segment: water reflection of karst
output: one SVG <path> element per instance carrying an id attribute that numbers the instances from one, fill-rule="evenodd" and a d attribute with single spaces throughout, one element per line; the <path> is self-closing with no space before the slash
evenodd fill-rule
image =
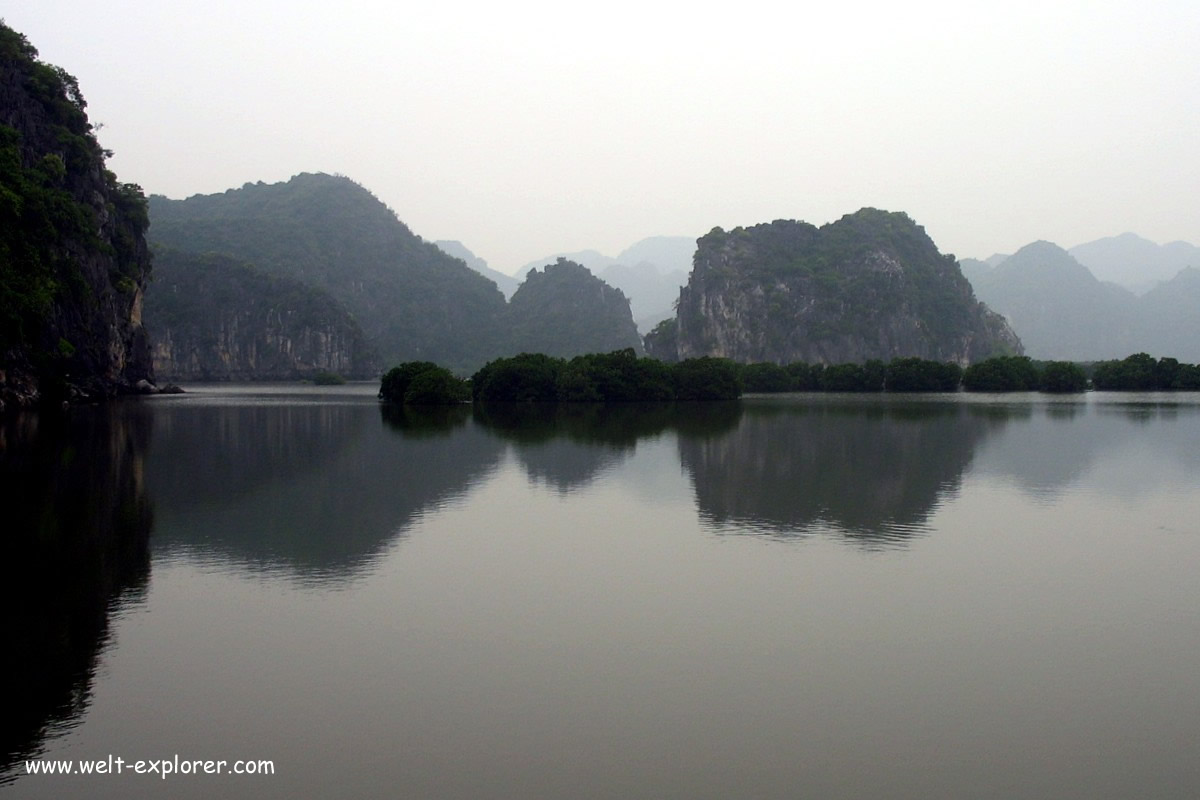
<path id="1" fill-rule="evenodd" d="M 656 436 L 670 429 L 705 436 L 728 430 L 735 424 L 741 412 L 740 403 L 622 403 L 600 404 L 531 404 L 508 403 L 479 405 L 474 410 L 474 417 L 481 425 L 514 443 L 516 455 L 531 482 L 549 486 L 562 493 L 588 485 L 600 474 L 623 463 L 633 455 L 639 439 Z"/>
<path id="2" fill-rule="evenodd" d="M 463 493 L 498 465 L 504 446 L 469 423 L 463 413 L 392 409 L 369 402 L 353 404 L 298 404 L 284 407 L 242 406 L 200 406 L 158 409 L 149 483 L 161 519 L 155 548 L 217 559 L 253 570 L 281 571 L 304 583 L 324 585 L 352 578 L 373 562 L 422 512 Z"/>
<path id="3" fill-rule="evenodd" d="M 4 420 L 0 442 L 0 504 L 5 510 L 5 535 L 0 538 L 0 625 L 5 633 L 0 658 L 6 683 L 0 725 L 0 784 L 17 779 L 24 760 L 37 754 L 46 740 L 76 724 L 88 707 L 97 662 L 107 642 L 110 616 L 124 605 L 137 601 L 148 582 L 150 563 L 148 546 L 153 514 L 143 484 L 145 454 L 151 430 L 149 416 L 136 404 L 117 403 L 103 408 L 78 408 L 66 413 L 26 414 Z"/>
<path id="4" fill-rule="evenodd" d="M 978 441 L 994 423 L 956 403 L 907 403 L 899 401 L 839 405 L 828 401 L 809 403 L 802 400 L 785 403 L 748 404 L 740 425 L 728 435 L 716 439 L 679 438 L 680 458 L 694 485 L 700 515 L 713 529 L 746 530 L 777 536 L 796 536 L 827 529 L 868 544 L 899 543 L 920 532 L 937 503 L 957 488 Z"/>

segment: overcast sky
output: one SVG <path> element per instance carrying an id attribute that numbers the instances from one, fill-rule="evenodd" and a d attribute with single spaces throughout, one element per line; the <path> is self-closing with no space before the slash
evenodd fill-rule
<path id="1" fill-rule="evenodd" d="M 173 199 L 317 171 L 346 174 L 368 188 L 424 239 L 456 239 L 506 272 L 553 252 L 593 248 L 612 255 L 647 235 L 688 235 L 787 217 L 822 224 L 867 205 L 909 213 L 945 252 L 980 258 L 1045 238 L 1066 247 L 1130 230 L 1159 242 L 1181 239 L 1200 244 L 1200 10 L 1195 0 L 1099 2 L 692 3 L 362 2 L 14 0 L 1 12 L 8 25 L 27 35 L 43 59 L 76 75 L 118 177 Z"/>

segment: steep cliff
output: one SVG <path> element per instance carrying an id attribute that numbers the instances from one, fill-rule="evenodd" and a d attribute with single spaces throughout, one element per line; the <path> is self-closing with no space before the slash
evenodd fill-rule
<path id="1" fill-rule="evenodd" d="M 97 142 L 75 79 L 63 70 L 38 61 L 36 51 L 23 36 L 0 23 L 0 404 L 28 405 L 40 400 L 98 399 L 131 389 L 138 380 L 153 378 L 149 350 L 141 319 L 143 290 L 151 266 L 144 235 L 148 222 L 144 196 L 137 185 L 120 183 L 105 167 L 105 152 Z"/>
<path id="2" fill-rule="evenodd" d="M 356 320 L 328 292 L 282 277 L 269 275 L 226 256 L 190 254 L 165 249 L 156 253 L 155 280 L 147 291 L 145 325 L 151 337 L 155 373 L 163 380 L 292 380 L 325 371 L 352 378 L 373 378 L 379 367 Z"/>
<path id="3" fill-rule="evenodd" d="M 680 358 L 713 355 L 745 362 L 806 362 L 827 364 L 907 357 L 967 363 L 1000 353 L 1021 353 L 1020 341 L 1002 318 L 978 302 L 953 257 L 941 254 L 922 228 L 903 214 L 865 209 L 819 228 L 803 222 L 782 220 L 727 232 L 717 228 L 700 239 L 688 285 L 681 290 L 677 313 L 677 351 Z"/>
<path id="4" fill-rule="evenodd" d="M 510 353 L 531 352 L 563 357 L 633 348 L 639 355 L 643 352 L 642 343 L 632 316 L 629 302 L 621 291 L 606 284 L 581 265 L 559 257 L 556 263 L 547 265 L 542 271 L 531 270 L 511 300 L 508 309 L 509 348 Z"/>

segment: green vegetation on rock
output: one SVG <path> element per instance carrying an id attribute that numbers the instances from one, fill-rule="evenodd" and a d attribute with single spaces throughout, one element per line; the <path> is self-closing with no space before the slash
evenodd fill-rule
<path id="1" fill-rule="evenodd" d="M 506 302 L 495 284 L 415 234 L 385 205 L 364 188 L 346 177 L 305 173 L 279 184 L 250 184 L 219 194 L 193 196 L 183 201 L 151 196 L 152 239 L 172 248 L 197 253 L 223 253 L 254 265 L 257 269 L 327 291 L 353 315 L 385 363 L 428 358 L 458 369 L 473 366 L 494 355 Z"/>
<path id="2" fill-rule="evenodd" d="M 630 348 L 641 354 L 642 342 L 630 311 L 629 302 L 622 292 L 607 285 L 580 264 L 560 258 L 554 263 L 541 270 L 531 270 L 510 301 L 506 319 L 508 350 L 512 352 L 538 352 L 560 357 Z"/>
<path id="3" fill-rule="evenodd" d="M 672 317 L 658 323 L 644 338 L 644 347 L 648 356 L 666 362 L 673 362 L 678 360 L 678 323 L 676 318 Z"/>
<path id="4" fill-rule="evenodd" d="M 411 232 L 382 202 L 347 177 L 303 173 L 282 184 L 248 184 L 225 193 L 174 200 L 154 195 L 150 201 L 153 240 L 178 252 L 227 254 L 266 273 L 327 292 L 362 328 L 367 345 L 386 363 L 428 359 L 466 374 L 492 359 L 522 352 L 542 352 L 561 357 L 642 346 L 626 297 L 577 264 L 563 260 L 529 273 L 508 304 L 495 283 Z M 151 313 L 162 294 L 149 297 Z"/>
<path id="5" fill-rule="evenodd" d="M 138 380 L 152 377 L 146 337 L 138 320 L 142 290 L 150 270 L 150 258 L 143 235 L 147 225 L 145 200 L 138 186 L 121 183 L 105 166 L 106 153 L 96 139 L 76 79 L 63 69 L 40 62 L 36 50 L 23 35 L 0 23 L 0 107 L 4 112 L 0 132 L 0 404 L 106 396 L 131 389 Z"/>

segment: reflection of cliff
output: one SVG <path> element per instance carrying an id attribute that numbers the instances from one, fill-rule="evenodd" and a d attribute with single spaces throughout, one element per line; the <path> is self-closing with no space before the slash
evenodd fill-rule
<path id="1" fill-rule="evenodd" d="M 0 538 L 0 672 L 5 680 L 0 718 L 0 784 L 16 778 L 24 760 L 38 751 L 45 739 L 70 726 L 87 708 L 98 657 L 106 642 L 110 613 L 138 595 L 148 582 L 151 511 L 142 483 L 144 454 L 150 434 L 149 416 L 137 404 L 114 404 L 104 408 L 76 408 L 67 414 L 24 415 L 4 420 L 0 433 L 0 505 L 5 511 L 5 533 Z"/>
<path id="2" fill-rule="evenodd" d="M 178 405 L 165 398 L 155 409 L 155 445 L 148 458 L 148 482 L 155 501 L 158 524 L 155 548 L 217 556 L 258 568 L 288 570 L 307 582 L 344 579 L 372 560 L 420 512 L 463 492 L 497 465 L 505 446 L 469 424 L 462 415 L 421 416 L 405 412 L 382 412 L 374 402 L 267 405 Z"/>
<path id="3" fill-rule="evenodd" d="M 510 403 L 478 405 L 474 410 L 475 419 L 485 427 L 516 443 L 515 451 L 531 481 L 545 483 L 561 492 L 588 484 L 601 472 L 622 463 L 633 454 L 638 439 L 655 436 L 671 428 L 697 436 L 713 435 L 733 428 L 741 413 L 740 403 L 713 403 L 514 404 Z"/>
<path id="4" fill-rule="evenodd" d="M 701 517 L 713 526 L 744 525 L 779 535 L 798 535 L 828 525 L 855 539 L 874 542 L 903 540 L 918 531 L 942 496 L 956 488 L 989 421 L 957 403 L 905 402 L 901 400 L 846 405 L 833 402 L 749 403 L 737 429 L 726 436 L 704 440 L 682 435 L 679 445 L 682 464 L 692 478 Z"/>

